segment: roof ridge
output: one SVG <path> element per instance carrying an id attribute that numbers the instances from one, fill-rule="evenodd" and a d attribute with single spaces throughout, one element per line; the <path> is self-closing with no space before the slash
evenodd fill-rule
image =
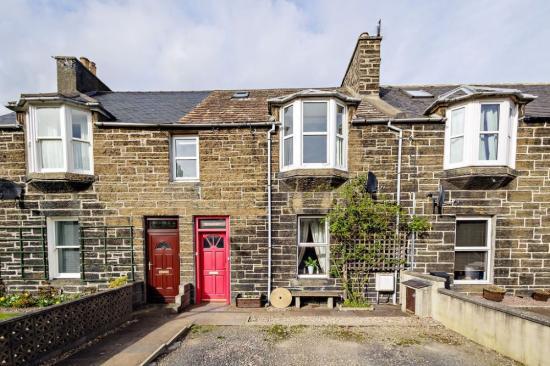
<path id="1" fill-rule="evenodd" d="M 464 82 L 460 83 L 453 83 L 431 84 L 395 84 L 391 85 L 387 84 L 382 84 L 379 86 L 389 88 L 400 88 L 423 87 L 453 87 L 465 85 L 478 86 L 505 86 L 516 85 L 539 86 L 550 86 L 550 82 L 517 82 L 495 83 L 471 83 Z"/>

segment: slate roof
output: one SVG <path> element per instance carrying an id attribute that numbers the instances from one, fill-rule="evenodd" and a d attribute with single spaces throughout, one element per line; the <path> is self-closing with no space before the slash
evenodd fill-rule
<path id="1" fill-rule="evenodd" d="M 16 123 L 16 113 L 14 112 L 3 115 L 0 115 L 0 125 L 15 125 Z"/>
<path id="2" fill-rule="evenodd" d="M 452 90 L 460 86 L 458 83 L 451 85 L 416 85 L 394 86 L 381 86 L 380 91 L 380 95 L 381 99 L 404 112 L 406 117 L 411 118 L 425 117 L 423 113 L 439 96 Z M 526 116 L 533 117 L 550 117 L 550 84 L 473 84 L 471 85 L 499 88 L 517 89 L 524 93 L 531 94 L 538 97 L 526 105 Z M 407 94 L 404 90 L 424 90 L 435 96 L 432 98 L 414 98 Z"/>
<path id="3" fill-rule="evenodd" d="M 175 92 L 103 92 L 90 95 L 93 98 L 100 102 L 102 106 L 114 116 L 116 121 L 132 123 L 174 123 L 189 112 L 212 92 L 208 91 L 177 91 Z"/>

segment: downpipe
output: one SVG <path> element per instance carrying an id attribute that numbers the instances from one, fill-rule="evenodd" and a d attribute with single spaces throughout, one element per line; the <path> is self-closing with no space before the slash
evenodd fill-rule
<path id="1" fill-rule="evenodd" d="M 398 153 L 397 172 L 396 203 L 399 207 L 401 200 L 401 180 L 402 158 L 402 150 L 403 130 L 393 125 L 392 124 L 392 120 L 390 119 L 387 124 L 387 127 L 391 130 L 398 133 Z M 393 304 L 396 305 L 397 303 L 397 277 L 398 275 L 397 270 L 394 270 L 394 281 Z M 396 218 L 396 235 L 398 239 L 399 237 L 400 216 L 398 211 Z"/>
<path id="2" fill-rule="evenodd" d="M 267 199 L 268 203 L 267 212 L 268 249 L 268 274 L 267 295 L 268 305 L 270 302 L 271 289 L 272 279 L 272 174 L 271 170 L 272 140 L 272 135 L 275 131 L 275 123 L 272 123 L 271 128 L 267 133 Z"/>

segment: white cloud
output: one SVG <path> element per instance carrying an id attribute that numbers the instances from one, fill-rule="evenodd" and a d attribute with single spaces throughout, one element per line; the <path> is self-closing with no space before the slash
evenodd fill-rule
<path id="1" fill-rule="evenodd" d="M 550 28 L 546 26 L 550 3 L 544 0 L 506 1 L 337 1 L 217 1 L 183 2 L 175 0 L 157 1 L 105 1 L 67 2 L 9 0 L 1 2 L 0 41 L 3 45 L 0 57 L 0 101 L 16 100 L 21 92 L 43 92 L 55 90 L 55 65 L 50 56 L 59 55 L 87 56 L 97 63 L 100 78 L 115 90 L 193 90 L 223 88 L 302 86 L 306 87 L 339 85 L 358 35 L 363 31 L 374 32 L 378 18 L 383 18 L 382 83 L 410 83 L 547 81 L 550 74 L 549 49 Z"/>

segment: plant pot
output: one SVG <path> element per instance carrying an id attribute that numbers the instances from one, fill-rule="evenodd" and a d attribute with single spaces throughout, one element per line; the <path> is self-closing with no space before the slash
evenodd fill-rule
<path id="1" fill-rule="evenodd" d="M 242 308 L 260 308 L 262 305 L 261 297 L 241 297 L 241 295 L 239 295 L 236 300 L 237 306 L 237 307 Z"/>
<path id="2" fill-rule="evenodd" d="M 491 301 L 500 302 L 504 299 L 505 293 L 505 291 L 497 290 L 492 290 L 484 287 L 483 292 L 483 298 L 484 298 Z"/>
<path id="3" fill-rule="evenodd" d="M 308 273 L 309 275 L 313 275 L 314 273 L 314 268 L 316 267 L 312 266 L 308 266 L 307 269 L 308 269 Z"/>
<path id="4" fill-rule="evenodd" d="M 546 302 L 550 297 L 550 291 L 536 291 L 532 293 L 532 298 L 537 301 L 541 301 Z"/>

